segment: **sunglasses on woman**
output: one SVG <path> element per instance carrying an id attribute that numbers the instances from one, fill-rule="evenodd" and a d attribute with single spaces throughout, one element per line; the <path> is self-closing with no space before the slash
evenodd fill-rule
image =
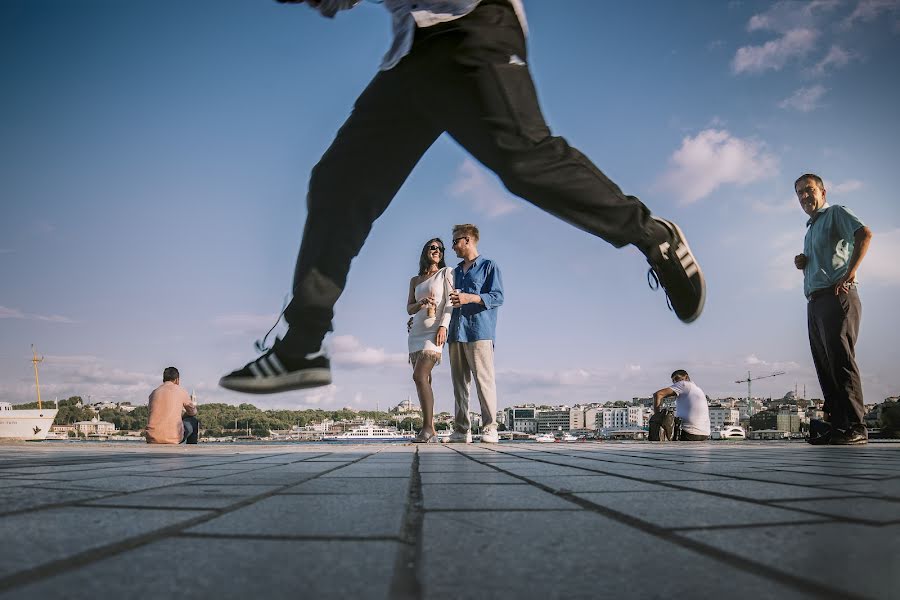
<path id="1" fill-rule="evenodd" d="M 443 247 L 432 244 L 427 247 L 427 250 L 432 251 L 436 251 L 434 250 L 440 251 L 442 254 L 445 250 Z"/>

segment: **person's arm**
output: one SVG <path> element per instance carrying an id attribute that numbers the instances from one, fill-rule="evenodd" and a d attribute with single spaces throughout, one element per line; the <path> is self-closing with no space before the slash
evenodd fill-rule
<path id="1" fill-rule="evenodd" d="M 482 292 L 479 296 L 480 303 L 489 309 L 499 307 L 503 304 L 504 298 L 501 274 L 499 268 L 492 262 L 486 276 L 485 282 L 482 288 Z"/>
<path id="2" fill-rule="evenodd" d="M 196 405 L 193 400 L 192 396 L 188 396 L 188 399 L 182 403 L 185 416 L 192 417 L 197 416 L 198 412 Z"/>
<path id="3" fill-rule="evenodd" d="M 664 398 L 676 395 L 676 391 L 670 387 L 660 389 L 653 394 L 654 408 L 654 414 L 659 413 L 661 407 L 662 401 Z"/>
<path id="4" fill-rule="evenodd" d="M 855 281 L 857 270 L 868 250 L 873 235 L 870 229 L 866 226 L 861 226 L 854 231 L 854 248 L 849 261 L 847 272 L 837 282 L 834 289 L 835 295 L 848 292 L 849 288 Z"/>
<path id="5" fill-rule="evenodd" d="M 425 306 L 428 304 L 429 298 L 424 298 L 417 302 L 415 298 L 416 277 L 412 277 L 410 281 L 406 311 L 410 315 L 414 315 Z"/>
<path id="6" fill-rule="evenodd" d="M 435 343 L 438 346 L 442 346 L 447 340 L 448 329 L 452 314 L 453 306 L 450 300 L 450 294 L 453 289 L 453 269 L 449 267 L 445 267 L 443 281 L 443 296 L 444 308 L 441 317 L 440 324 L 436 332 Z"/>

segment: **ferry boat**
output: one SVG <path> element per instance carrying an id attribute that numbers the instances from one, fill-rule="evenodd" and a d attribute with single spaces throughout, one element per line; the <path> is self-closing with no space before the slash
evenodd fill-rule
<path id="1" fill-rule="evenodd" d="M 724 426 L 721 430 L 713 431 L 711 433 L 711 439 L 715 440 L 734 439 L 741 440 L 746 439 L 746 434 L 742 427 L 738 426 Z"/>
<path id="2" fill-rule="evenodd" d="M 362 425 L 358 426 L 339 434 L 325 434 L 322 438 L 326 441 L 408 441 L 415 438 L 415 433 L 401 431 L 392 426 L 380 426 L 375 424 L 374 421 L 367 421 Z"/>
<path id="3" fill-rule="evenodd" d="M 59 409 L 43 409 L 40 394 L 37 365 L 43 358 L 38 358 L 32 345 L 33 355 L 33 361 L 35 375 L 38 405 L 38 409 L 14 409 L 10 402 L 0 402 L 0 438 L 6 439 L 29 440 L 45 440 Z"/>
<path id="4" fill-rule="evenodd" d="M 46 438 L 58 411 L 57 409 L 13 409 L 12 404 L 7 402 L 0 402 L 0 438 L 6 439 L 29 440 L 42 440 Z"/>
<path id="5" fill-rule="evenodd" d="M 543 443 L 553 443 L 557 440 L 554 435 L 550 433 L 538 434 L 534 439 L 536 442 Z"/>

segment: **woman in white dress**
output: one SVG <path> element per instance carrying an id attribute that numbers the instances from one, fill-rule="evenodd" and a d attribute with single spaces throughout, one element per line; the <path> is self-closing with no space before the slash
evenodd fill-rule
<path id="1" fill-rule="evenodd" d="M 417 437 L 413 441 L 417 443 L 437 442 L 433 418 L 434 412 L 434 399 L 431 373 L 434 366 L 440 362 L 452 311 L 449 295 L 453 287 L 453 269 L 446 266 L 444 259 L 445 244 L 438 238 L 433 238 L 425 244 L 420 255 L 418 275 L 411 278 L 407 303 L 407 313 L 413 315 L 408 340 L 409 360 L 413 368 L 413 377 L 423 415 L 423 426 Z"/>

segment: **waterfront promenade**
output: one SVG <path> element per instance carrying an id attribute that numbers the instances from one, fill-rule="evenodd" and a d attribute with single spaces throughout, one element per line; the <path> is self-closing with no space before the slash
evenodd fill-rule
<path id="1" fill-rule="evenodd" d="M 0 444 L 0 600 L 11 598 L 404 598 L 664 598 L 697 597 L 766 598 L 896 598 L 900 583 L 900 443 L 874 443 L 860 447 L 814 447 L 798 442 L 716 442 L 665 444 L 622 442 L 547 444 L 504 442 L 498 445 L 318 444 L 209 444 L 169 447 L 122 443 L 44 443 Z"/>

